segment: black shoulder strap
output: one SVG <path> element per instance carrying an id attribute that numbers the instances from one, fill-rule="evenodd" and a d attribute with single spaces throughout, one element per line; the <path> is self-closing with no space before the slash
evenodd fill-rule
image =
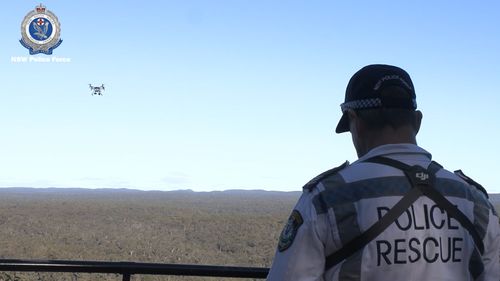
<path id="1" fill-rule="evenodd" d="M 349 164 L 348 160 L 341 165 L 337 167 L 333 168 L 322 173 L 315 177 L 306 184 L 303 188 L 305 190 L 312 191 L 317 184 L 322 180 L 329 176 L 334 174 L 343 169 L 349 165 Z"/>
<path id="2" fill-rule="evenodd" d="M 443 167 L 437 163 L 432 161 L 427 170 L 418 166 L 409 166 L 399 161 L 383 157 L 376 157 L 365 160 L 365 162 L 377 163 L 394 167 L 403 171 L 413 187 L 378 221 L 372 225 L 369 229 L 357 237 L 345 244 L 341 249 L 326 257 L 325 267 L 325 271 L 346 259 L 354 253 L 365 247 L 369 243 L 389 227 L 406 210 L 423 194 L 432 200 L 441 208 L 447 211 L 449 215 L 459 221 L 463 227 L 467 229 L 473 238 L 481 254 L 484 252 L 484 246 L 482 240 L 474 226 L 466 216 L 455 206 L 449 202 L 446 198 L 433 188 L 436 173 Z"/>
<path id="3" fill-rule="evenodd" d="M 476 246 L 481 254 L 484 254 L 484 245 L 482 240 L 473 223 L 468 219 L 466 215 L 462 212 L 454 205 L 449 201 L 439 192 L 435 188 L 431 187 L 422 190 L 423 194 L 435 202 L 439 207 L 447 212 L 449 216 L 457 220 L 469 233 L 472 237 L 474 241 Z"/>

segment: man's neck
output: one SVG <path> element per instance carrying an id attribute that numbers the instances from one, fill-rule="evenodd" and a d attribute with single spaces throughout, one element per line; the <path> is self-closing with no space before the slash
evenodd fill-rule
<path id="1" fill-rule="evenodd" d="M 382 145 L 391 144 L 407 143 L 412 144 L 417 144 L 415 131 L 411 127 L 407 127 L 399 128 L 395 130 L 389 127 L 380 131 L 372 132 L 367 132 L 363 139 L 359 148 L 357 152 L 359 157 L 361 157 L 369 151 L 374 148 Z"/>

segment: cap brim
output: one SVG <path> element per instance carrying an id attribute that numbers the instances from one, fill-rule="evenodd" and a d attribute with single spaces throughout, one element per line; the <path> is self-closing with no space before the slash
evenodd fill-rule
<path id="1" fill-rule="evenodd" d="M 336 128 L 336 130 L 335 132 L 339 134 L 340 133 L 348 132 L 349 130 L 349 118 L 347 112 L 344 112 Z"/>

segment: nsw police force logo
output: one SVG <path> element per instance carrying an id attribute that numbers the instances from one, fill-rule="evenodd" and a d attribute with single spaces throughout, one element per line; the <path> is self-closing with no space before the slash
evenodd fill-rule
<path id="1" fill-rule="evenodd" d="M 59 46 L 62 42 L 60 35 L 61 30 L 59 21 L 55 14 L 45 8 L 46 7 L 41 4 L 34 9 L 35 10 L 29 12 L 24 18 L 22 22 L 21 29 L 22 38 L 20 42 L 23 46 L 29 50 L 30 55 L 33 55 L 41 53 L 51 55 L 53 50 Z"/>

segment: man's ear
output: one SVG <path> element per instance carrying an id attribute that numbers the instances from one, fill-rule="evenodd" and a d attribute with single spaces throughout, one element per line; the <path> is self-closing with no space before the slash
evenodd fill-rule
<path id="1" fill-rule="evenodd" d="M 414 123 L 415 134 L 417 134 L 418 133 L 420 129 L 421 123 L 423 116 L 422 112 L 418 110 L 416 110 L 415 113 L 415 125 Z"/>
<path id="2" fill-rule="evenodd" d="M 355 130 L 358 130 L 360 125 L 359 122 L 360 121 L 359 117 L 355 111 L 351 109 L 350 108 L 347 112 L 349 119 L 349 127 L 351 131 L 354 127 Z M 352 134 L 352 131 L 351 132 Z"/>
<path id="3" fill-rule="evenodd" d="M 348 109 L 347 112 L 348 115 L 350 120 L 353 119 L 357 118 L 357 115 L 355 111 L 351 109 Z"/>

